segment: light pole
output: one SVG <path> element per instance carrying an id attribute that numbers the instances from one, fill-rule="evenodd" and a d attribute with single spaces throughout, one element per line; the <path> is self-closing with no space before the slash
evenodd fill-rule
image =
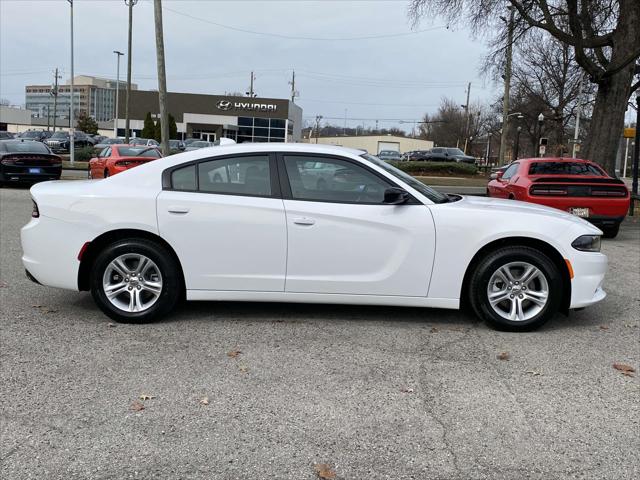
<path id="1" fill-rule="evenodd" d="M 514 145 L 513 160 L 513 161 L 518 160 L 519 150 L 520 135 L 522 128 L 521 126 L 518 126 L 516 132 L 516 137 Z"/>
<path id="2" fill-rule="evenodd" d="M 489 161 L 491 152 L 491 144 L 492 134 L 490 131 L 487 135 L 487 139 L 486 156 L 486 165 L 489 165 Z"/>
<path id="3" fill-rule="evenodd" d="M 125 143 L 129 143 L 130 129 L 130 105 L 131 83 L 132 48 L 132 23 L 133 7 L 137 4 L 138 0 L 123 0 L 128 7 L 128 55 L 127 53 L 128 58 L 127 81 L 125 113 Z"/>
<path id="4" fill-rule="evenodd" d="M 316 130 L 315 143 L 318 144 L 318 140 L 320 131 L 320 121 L 322 120 L 323 116 L 321 115 L 317 115 L 315 119 L 316 121 Z"/>
<path id="5" fill-rule="evenodd" d="M 125 54 L 117 50 L 112 52 L 117 55 L 117 76 L 116 87 L 115 106 L 114 129 L 114 137 L 118 137 L 118 129 L 119 107 L 119 98 L 120 82 L 119 78 L 120 70 L 120 57 Z"/>
<path id="6" fill-rule="evenodd" d="M 543 113 L 540 113 L 537 119 L 538 121 L 538 137 L 536 145 L 536 156 L 541 156 L 540 152 L 542 133 L 542 129 L 544 122 L 545 117 L 544 117 Z"/>
<path id="7" fill-rule="evenodd" d="M 630 215 L 634 215 L 634 207 L 637 200 L 638 192 L 638 181 L 640 153 L 640 89 L 636 93 L 636 125 L 635 142 L 632 172 L 632 193 L 634 197 L 631 202 L 630 211 Z"/>
<path id="8" fill-rule="evenodd" d="M 70 77 L 71 75 L 70 84 L 70 122 L 69 126 L 70 148 L 70 161 L 73 165 L 75 157 L 74 120 L 74 39 L 73 28 L 74 24 L 73 19 L 73 0 L 68 0 L 70 7 L 70 36 L 71 54 Z"/>

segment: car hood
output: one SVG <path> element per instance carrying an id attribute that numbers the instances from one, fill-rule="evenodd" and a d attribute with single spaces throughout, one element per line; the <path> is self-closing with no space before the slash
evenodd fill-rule
<path id="1" fill-rule="evenodd" d="M 601 232 L 589 222 L 581 218 L 558 209 L 537 204 L 512 200 L 475 196 L 463 196 L 461 200 L 454 203 L 463 207 L 472 208 L 490 212 L 494 215 L 503 215 L 507 216 L 514 215 L 529 215 L 544 216 L 566 221 L 576 225 L 587 227 L 595 233 Z"/>

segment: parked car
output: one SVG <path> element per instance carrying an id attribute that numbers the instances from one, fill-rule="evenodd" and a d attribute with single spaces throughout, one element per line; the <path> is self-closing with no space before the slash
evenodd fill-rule
<path id="1" fill-rule="evenodd" d="M 13 139 L 0 141 L 0 184 L 10 182 L 23 182 L 34 183 L 39 181 L 60 179 L 62 167 L 61 158 L 53 154 L 47 146 L 41 142 L 30 140 Z"/>
<path id="2" fill-rule="evenodd" d="M 106 136 L 94 134 L 95 135 L 89 135 L 94 144 L 94 146 L 100 143 L 107 138 Z"/>
<path id="3" fill-rule="evenodd" d="M 68 153 L 70 150 L 70 136 L 68 131 L 57 131 L 49 138 L 45 142 L 48 147 L 55 153 Z M 74 131 L 74 147 L 77 149 L 89 147 L 93 147 L 93 144 L 87 136 L 87 135 L 80 131 Z"/>
<path id="4" fill-rule="evenodd" d="M 98 143 L 94 145 L 94 151 L 97 153 L 101 152 L 101 151 L 108 146 L 118 144 L 124 144 L 124 140 L 125 139 L 117 137 L 119 138 L 105 138 L 101 141 Z"/>
<path id="5" fill-rule="evenodd" d="M 415 151 L 411 151 L 407 152 L 402 156 L 402 160 L 411 161 L 422 161 L 426 160 L 426 158 L 428 151 L 424 150 L 417 150 Z"/>
<path id="6" fill-rule="evenodd" d="M 183 141 L 183 144 L 184 142 L 185 146 L 189 146 L 192 143 L 197 141 L 201 141 L 201 139 L 197 138 L 188 138 Z"/>
<path id="7" fill-rule="evenodd" d="M 190 143 L 186 146 L 185 151 L 190 151 L 215 146 L 215 143 L 206 141 L 198 140 L 200 141 L 195 141 Z"/>
<path id="8" fill-rule="evenodd" d="M 441 194 L 377 157 L 356 150 L 324 145 L 269 143 L 247 143 L 162 158 L 99 182 L 46 182 L 30 189 L 34 204 L 31 221 L 21 230 L 23 261 L 29 277 L 44 285 L 77 290 L 89 290 L 102 312 L 120 322 L 147 322 L 169 314 L 183 297 L 189 300 L 307 302 L 449 308 L 457 310 L 462 302 L 470 304 L 478 316 L 497 328 L 527 330 L 540 326 L 557 312 L 591 305 L 606 297 L 601 285 L 607 268 L 607 257 L 599 252 L 601 231 L 581 218 L 546 207 L 499 199 Z M 321 191 L 301 178 L 311 162 L 324 164 L 320 170 L 339 172 L 339 179 L 359 184 L 354 188 Z"/>
<path id="9" fill-rule="evenodd" d="M 184 151 L 186 147 L 185 146 L 184 142 L 181 141 L 181 140 L 177 140 L 173 139 L 169 141 L 170 149 L 173 150 Z"/>
<path id="10" fill-rule="evenodd" d="M 7 140 L 14 139 L 14 135 L 12 133 L 4 131 L 0 131 L 0 140 Z"/>
<path id="11" fill-rule="evenodd" d="M 382 160 L 387 161 L 401 161 L 402 159 L 400 152 L 391 150 L 383 150 L 379 152 L 377 156 Z"/>
<path id="12" fill-rule="evenodd" d="M 452 162 L 476 164 L 476 160 L 474 157 L 466 155 L 463 151 L 458 148 L 435 147 L 427 152 L 424 159 L 427 161 Z"/>
<path id="13" fill-rule="evenodd" d="M 601 229 L 606 238 L 614 238 L 618 233 L 620 224 L 624 219 L 630 206 L 630 194 L 624 182 L 610 176 L 595 162 L 570 158 L 535 158 L 519 160 L 511 164 L 503 171 L 497 172 L 497 178 L 490 181 L 488 185 L 488 194 L 492 197 L 524 201 L 553 207 L 583 218 Z"/>
<path id="14" fill-rule="evenodd" d="M 136 138 L 131 138 L 129 143 L 130 145 L 145 146 L 157 147 L 161 144 L 154 139 Z"/>
<path id="15" fill-rule="evenodd" d="M 89 161 L 89 170 L 88 174 L 89 178 L 105 178 L 162 157 L 161 153 L 157 148 L 141 146 L 113 144 L 104 148 L 98 155 Z"/>
<path id="16" fill-rule="evenodd" d="M 44 130 L 28 130 L 21 133 L 16 137 L 24 140 L 33 140 L 43 142 L 52 135 L 52 132 Z"/>

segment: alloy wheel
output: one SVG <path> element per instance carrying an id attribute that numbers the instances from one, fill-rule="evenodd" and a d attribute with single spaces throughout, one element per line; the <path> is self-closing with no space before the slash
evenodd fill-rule
<path id="1" fill-rule="evenodd" d="M 162 293 L 163 281 L 160 270 L 152 260 L 142 254 L 125 254 L 117 257 L 109 263 L 103 274 L 103 286 L 104 294 L 112 305 L 119 309 L 130 313 L 146 311 L 156 303 Z"/>
<path id="2" fill-rule="evenodd" d="M 549 284 L 546 277 L 538 267 L 526 262 L 510 262 L 498 268 L 491 276 L 487 288 L 487 298 L 493 310 L 504 319 L 520 322 L 530 320 L 541 312 L 547 303 L 549 295 Z"/>

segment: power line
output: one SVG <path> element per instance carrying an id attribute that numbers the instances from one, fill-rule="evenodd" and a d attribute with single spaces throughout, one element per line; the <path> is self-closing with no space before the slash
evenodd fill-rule
<path id="1" fill-rule="evenodd" d="M 238 32 L 256 35 L 267 36 L 284 39 L 295 40 L 320 41 L 350 41 L 367 40 L 411 36 L 430 31 L 438 30 L 446 28 L 446 24 L 409 32 L 377 35 L 372 35 L 356 37 L 340 37 L 332 38 L 293 36 L 275 33 L 255 31 L 243 28 L 223 24 L 172 9 L 164 6 L 163 9 L 178 15 L 222 28 Z"/>

